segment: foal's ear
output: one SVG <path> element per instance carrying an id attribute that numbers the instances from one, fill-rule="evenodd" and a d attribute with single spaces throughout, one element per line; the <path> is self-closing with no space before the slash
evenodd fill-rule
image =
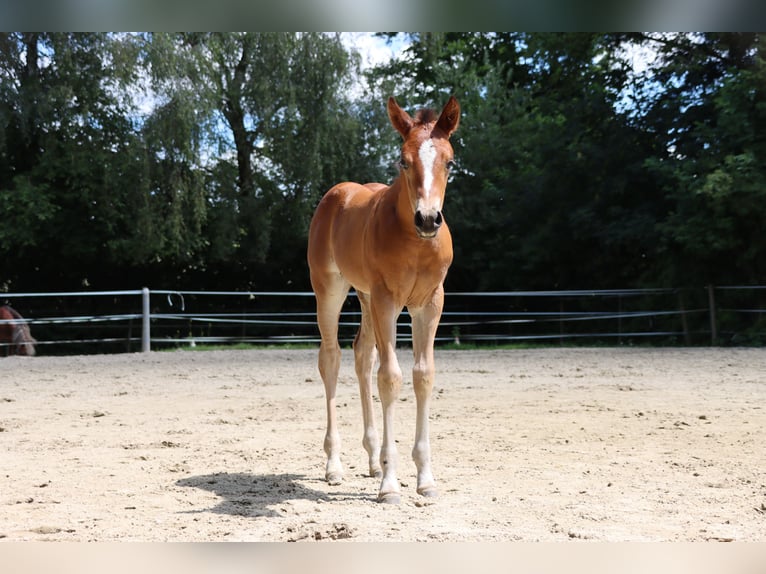
<path id="1" fill-rule="evenodd" d="M 452 95 L 445 105 L 437 122 L 436 127 L 444 131 L 448 137 L 458 128 L 460 117 L 460 106 L 457 99 Z"/>
<path id="2" fill-rule="evenodd" d="M 393 97 L 389 97 L 387 105 L 388 116 L 394 128 L 401 134 L 403 138 L 406 138 L 414 123 L 414 122 L 410 115 L 399 106 Z"/>

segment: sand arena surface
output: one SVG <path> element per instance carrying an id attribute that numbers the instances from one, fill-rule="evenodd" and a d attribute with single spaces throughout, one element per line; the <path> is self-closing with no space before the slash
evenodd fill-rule
<path id="1" fill-rule="evenodd" d="M 303 541 L 326 540 L 375 541 L 546 541 L 567 540 L 766 541 L 766 349 L 615 349 L 436 351 L 437 378 L 431 416 L 433 466 L 441 497 L 427 500 L 415 494 L 415 468 L 410 458 L 415 420 L 410 351 L 399 351 L 406 382 L 396 411 L 403 501 L 398 507 L 375 503 L 378 481 L 367 477 L 358 394 L 350 350 L 344 350 L 339 387 L 339 417 L 347 480 L 332 488 L 324 482 L 324 391 L 316 368 L 316 350 L 275 350 L 188 352 L 62 357 L 0 358 L 0 537 L 9 540 L 104 541 Z"/>

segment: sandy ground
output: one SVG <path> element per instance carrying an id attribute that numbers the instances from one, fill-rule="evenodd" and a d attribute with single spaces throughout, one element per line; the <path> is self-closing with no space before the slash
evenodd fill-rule
<path id="1" fill-rule="evenodd" d="M 0 359 L 0 537 L 7 540 L 104 541 L 302 541 L 327 540 L 376 541 L 548 541 L 571 540 L 630 541 L 766 541 L 766 349 L 539 349 L 504 351 L 437 351 L 437 383 L 432 409 L 432 451 L 440 498 L 424 500 L 415 493 L 415 470 L 409 456 L 415 429 L 410 352 L 399 353 L 406 384 L 396 413 L 403 501 L 397 506 L 376 504 L 377 480 L 363 476 L 367 456 L 361 446 L 361 413 L 350 351 L 345 351 L 341 373 L 339 416 L 344 445 L 345 483 L 336 487 L 324 483 L 324 399 L 314 350 L 259 350 Z"/>

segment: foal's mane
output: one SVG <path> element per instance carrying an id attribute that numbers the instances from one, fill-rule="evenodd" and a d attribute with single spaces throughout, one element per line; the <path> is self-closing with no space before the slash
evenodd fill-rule
<path id="1" fill-rule="evenodd" d="M 428 108 L 422 108 L 416 112 L 415 119 L 415 123 L 418 124 L 423 125 L 431 123 L 437 120 L 438 116 L 435 110 Z"/>

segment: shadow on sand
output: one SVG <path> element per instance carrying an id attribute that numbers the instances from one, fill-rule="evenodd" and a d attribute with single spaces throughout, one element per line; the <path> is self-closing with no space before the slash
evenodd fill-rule
<path id="1" fill-rule="evenodd" d="M 344 492 L 328 493 L 305 486 L 302 482 L 312 481 L 303 475 L 289 474 L 277 474 L 257 475 L 245 473 L 217 473 L 213 474 L 188 477 L 177 481 L 176 486 L 198 488 L 214 493 L 223 500 L 214 507 L 194 510 L 190 512 L 208 512 L 240 516 L 263 517 L 274 517 L 283 515 L 275 507 L 288 500 L 330 501 L 348 499 L 363 499 L 368 497 L 361 494 Z"/>

